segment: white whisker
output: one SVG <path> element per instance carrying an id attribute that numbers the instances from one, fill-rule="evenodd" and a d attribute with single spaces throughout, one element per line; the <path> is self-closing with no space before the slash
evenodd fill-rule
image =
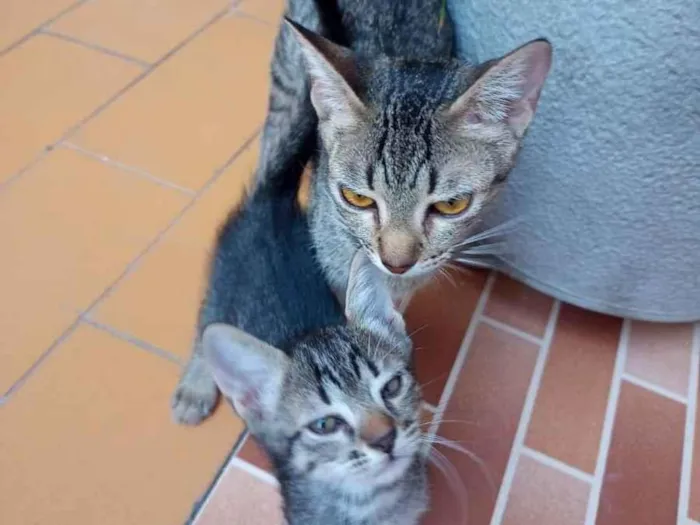
<path id="1" fill-rule="evenodd" d="M 446 479 L 448 486 L 452 491 L 458 502 L 461 516 L 460 521 L 466 523 L 468 520 L 469 501 L 467 489 L 457 470 L 447 457 L 445 456 L 435 448 L 431 448 L 428 458 L 440 471 Z"/>
<path id="2" fill-rule="evenodd" d="M 483 262 L 471 259 L 460 257 L 461 258 L 457 258 L 454 260 L 469 266 L 471 266 L 479 268 L 492 269 L 491 265 L 489 265 Z"/>

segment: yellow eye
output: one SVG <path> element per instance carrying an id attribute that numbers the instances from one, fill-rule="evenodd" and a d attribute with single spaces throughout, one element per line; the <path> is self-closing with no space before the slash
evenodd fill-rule
<path id="1" fill-rule="evenodd" d="M 344 187 L 340 189 L 345 200 L 350 204 L 356 207 L 361 208 L 367 208 L 373 206 L 375 203 L 374 199 L 355 192 L 348 188 Z"/>
<path id="2" fill-rule="evenodd" d="M 472 200 L 471 195 L 463 198 L 440 201 L 433 204 L 434 209 L 441 214 L 449 216 L 460 214 L 468 208 Z"/>

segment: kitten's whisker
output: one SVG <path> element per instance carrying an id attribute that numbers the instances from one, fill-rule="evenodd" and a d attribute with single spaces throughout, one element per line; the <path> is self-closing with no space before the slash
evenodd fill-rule
<path id="1" fill-rule="evenodd" d="M 431 447 L 428 458 L 431 463 L 437 467 L 446 479 L 448 486 L 456 497 L 460 508 L 461 519 L 458 521 L 467 523 L 468 518 L 469 500 L 468 491 L 456 468 L 452 464 L 449 459 L 436 449 Z"/>
<path id="2" fill-rule="evenodd" d="M 505 234 L 515 230 L 515 226 L 522 222 L 521 219 L 511 219 L 493 227 L 482 231 L 474 235 L 468 237 L 463 241 L 456 246 L 458 246 L 475 243 L 492 237 Z"/>
<path id="3" fill-rule="evenodd" d="M 428 441 L 429 441 L 434 445 L 440 445 L 463 454 L 472 460 L 477 466 L 485 478 L 492 492 L 492 497 L 495 499 L 497 495 L 497 490 L 495 481 L 485 462 L 474 453 L 465 448 L 453 441 L 436 434 L 435 435 L 423 437 Z"/>
<path id="4" fill-rule="evenodd" d="M 445 268 L 438 268 L 438 271 L 440 275 L 444 276 L 447 281 L 454 287 L 456 288 L 458 287 L 456 282 L 454 279 Z"/>

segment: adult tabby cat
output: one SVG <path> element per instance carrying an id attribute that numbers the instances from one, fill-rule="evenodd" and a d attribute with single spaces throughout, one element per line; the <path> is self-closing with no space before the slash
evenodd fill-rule
<path id="1" fill-rule="evenodd" d="M 270 165 L 297 163 L 299 167 L 314 155 L 310 214 L 312 236 L 323 271 L 334 290 L 342 299 L 348 276 L 348 261 L 359 247 L 382 272 L 396 301 L 408 298 L 413 290 L 459 253 L 468 253 L 469 239 L 479 221 L 479 215 L 505 181 L 533 116 L 551 61 L 551 46 L 546 40 L 535 40 L 502 57 L 474 67 L 452 57 L 452 27 L 440 0 L 289 0 L 287 15 L 294 22 L 281 25 L 272 64 L 272 86 L 258 177 L 264 177 Z"/>
<path id="2" fill-rule="evenodd" d="M 376 267 L 359 251 L 352 262 L 344 313 L 314 259 L 306 217 L 295 200 L 299 181 L 285 173 L 266 178 L 230 217 L 221 229 L 213 257 L 208 290 L 200 311 L 199 327 L 194 352 L 173 395 L 172 408 L 176 421 L 193 424 L 210 414 L 217 400 L 217 384 L 272 459 L 281 486 L 285 516 L 289 525 L 415 525 L 427 504 L 423 440 L 419 426 L 420 389 L 410 370 L 412 344 Z"/>

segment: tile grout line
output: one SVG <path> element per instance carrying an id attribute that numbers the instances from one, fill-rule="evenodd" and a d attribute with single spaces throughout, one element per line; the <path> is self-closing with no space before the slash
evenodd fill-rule
<path id="1" fill-rule="evenodd" d="M 222 463 L 213 479 L 202 496 L 196 503 L 188 520 L 185 525 L 196 525 L 203 512 L 215 494 L 216 490 L 220 484 L 232 460 L 236 457 L 243 447 L 248 437 L 249 433 L 248 429 L 244 428 L 223 463 Z"/>
<path id="2" fill-rule="evenodd" d="M 593 475 L 548 455 L 533 449 L 527 446 L 523 446 L 521 453 L 522 456 L 526 456 L 538 462 L 559 472 L 587 483 L 590 485 L 593 481 Z"/>
<path id="3" fill-rule="evenodd" d="M 127 342 L 143 350 L 161 357 L 181 366 L 185 363 L 176 355 L 155 345 L 108 325 L 91 319 L 87 314 L 80 318 L 83 323 L 108 334 L 114 337 Z"/>
<path id="4" fill-rule="evenodd" d="M 482 322 L 494 328 L 499 329 L 512 335 L 514 335 L 538 346 L 542 345 L 543 341 L 542 339 L 510 325 L 486 315 L 482 313 L 481 320 Z"/>
<path id="5" fill-rule="evenodd" d="M 40 32 L 44 28 L 54 23 L 64 16 L 68 14 L 84 4 L 88 3 L 92 0 L 79 0 L 72 4 L 50 18 L 44 21 L 29 32 L 25 34 L 17 40 L 13 42 L 3 49 L 0 49 L 0 58 L 7 54 L 21 45 Z"/>
<path id="6" fill-rule="evenodd" d="M 624 319 L 622 325 L 616 358 L 601 435 L 597 460 L 586 512 L 585 525 L 595 525 L 598 513 L 603 481 L 610 449 L 624 371 L 626 365 L 628 345 L 631 328 L 631 323 L 629 319 Z"/>
<path id="7" fill-rule="evenodd" d="M 112 159 L 106 155 L 88 150 L 68 141 L 61 141 L 56 144 L 55 148 L 67 149 L 78 153 L 82 155 L 98 161 L 106 165 L 117 168 L 121 171 L 128 172 L 150 180 L 159 185 L 167 188 L 172 189 L 187 195 L 192 196 L 196 194 L 196 190 L 189 189 L 155 176 L 144 170 L 120 162 Z"/>
<path id="8" fill-rule="evenodd" d="M 48 347 L 34 362 L 9 388 L 2 397 L 7 398 L 22 386 L 53 351 L 59 345 L 64 341 L 91 312 L 98 304 L 111 295 L 112 291 L 139 265 L 141 261 L 182 218 L 198 201 L 225 171 L 222 169 L 213 175 L 197 192 L 191 201 L 184 206 L 176 215 L 126 266 L 125 268 L 87 307 Z M 243 143 L 232 157 L 233 160 L 244 152 L 258 136 L 260 129 L 259 129 Z"/>
<path id="9" fill-rule="evenodd" d="M 433 435 L 437 434 L 440 422 L 444 418 L 444 414 L 460 375 L 473 339 L 483 311 L 495 282 L 495 272 L 491 271 L 484 286 L 476 305 L 456 357 L 452 365 L 451 370 L 437 406 L 429 432 Z"/>
<path id="10" fill-rule="evenodd" d="M 663 387 L 661 387 L 647 380 L 638 377 L 628 372 L 623 372 L 622 376 L 622 380 L 639 387 L 680 404 L 687 405 L 688 401 L 686 398 Z"/>
<path id="11" fill-rule="evenodd" d="M 235 456 L 229 461 L 229 466 L 234 466 L 246 472 L 264 483 L 277 487 L 280 485 L 277 480 L 273 475 L 250 463 Z"/>
<path id="12" fill-rule="evenodd" d="M 122 60 L 145 69 L 150 68 L 153 64 L 128 55 L 115 50 L 110 49 L 97 44 L 90 43 L 75 37 L 47 28 L 42 27 L 38 30 L 37 34 L 45 35 L 62 40 L 93 51 Z"/>
<path id="13" fill-rule="evenodd" d="M 501 525 L 503 520 L 519 459 L 524 446 L 526 435 L 534 410 L 536 399 L 538 395 L 558 321 L 561 305 L 560 301 L 555 300 L 552 305 L 545 332 L 537 357 L 523 405 L 520 419 L 501 484 L 496 500 L 489 525 Z"/>
<path id="14" fill-rule="evenodd" d="M 7 179 L 0 183 L 0 191 L 4 190 L 40 161 L 50 151 L 58 144 L 66 141 L 70 138 L 83 126 L 98 116 L 110 106 L 152 73 L 165 62 L 175 55 L 193 40 L 234 10 L 240 0 L 233 0 L 201 26 L 191 33 L 150 66 L 139 74 L 102 103 L 86 116 L 70 127 L 54 142 L 48 145 L 27 164 Z"/>
<path id="15" fill-rule="evenodd" d="M 435 414 L 437 413 L 437 407 L 431 404 L 424 401 L 422 404 L 423 408 L 434 415 Z"/>
<path id="16" fill-rule="evenodd" d="M 693 520 L 689 518 L 690 504 L 690 495 L 692 480 L 694 441 L 699 438 L 695 434 L 695 430 L 698 406 L 697 401 L 700 394 L 700 322 L 694 325 L 688 386 L 688 403 L 686 409 L 686 416 L 682 460 L 680 490 L 678 512 L 678 525 L 684 525 L 683 519 L 687 519 L 687 525 L 694 524 Z M 695 461 L 700 461 L 700 458 L 695 458 Z"/>

